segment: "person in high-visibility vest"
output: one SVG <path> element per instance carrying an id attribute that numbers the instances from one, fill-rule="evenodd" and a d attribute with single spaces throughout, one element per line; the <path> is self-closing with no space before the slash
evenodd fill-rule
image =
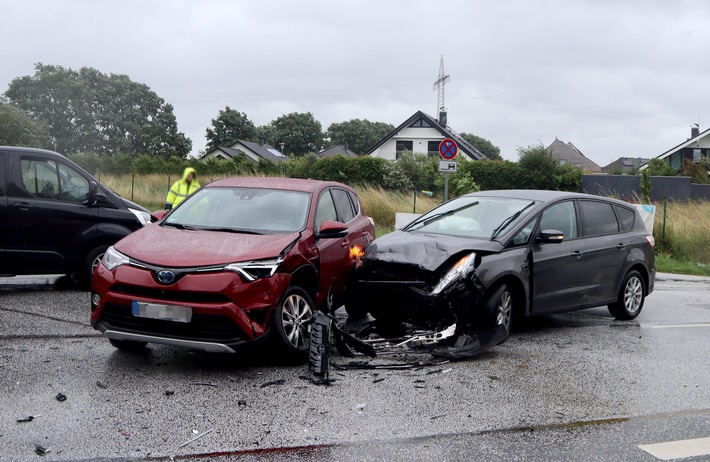
<path id="1" fill-rule="evenodd" d="M 201 187 L 196 178 L 197 173 L 195 169 L 191 167 L 187 167 L 184 171 L 182 179 L 175 182 L 170 189 L 166 199 L 165 210 L 168 211 L 175 207 L 187 198 L 188 196 L 196 191 Z"/>

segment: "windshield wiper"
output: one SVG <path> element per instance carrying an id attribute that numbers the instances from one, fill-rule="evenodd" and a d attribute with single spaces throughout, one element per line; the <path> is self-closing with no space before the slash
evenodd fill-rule
<path id="1" fill-rule="evenodd" d="M 180 223 L 165 222 L 161 225 L 163 226 L 167 226 L 174 227 L 181 230 L 196 230 L 200 229 L 193 226 L 187 225 Z"/>
<path id="2" fill-rule="evenodd" d="M 410 224 L 406 227 L 401 230 L 408 231 L 417 225 L 423 226 L 437 220 L 450 215 L 474 206 L 480 203 L 478 201 L 444 212 L 442 212 L 427 216 L 424 220 L 421 217 Z"/>
<path id="3" fill-rule="evenodd" d="M 217 227 L 213 228 L 211 227 L 209 228 L 204 228 L 205 230 L 210 231 L 223 232 L 227 232 L 241 234 L 245 234 L 262 235 L 262 233 L 256 231 L 237 228 L 223 227 Z"/>
<path id="4" fill-rule="evenodd" d="M 498 227 L 494 229 L 491 235 L 490 240 L 492 240 L 496 238 L 500 232 L 502 232 L 507 226 L 521 215 L 524 211 L 530 207 L 535 204 L 535 202 L 531 202 L 523 208 L 504 220 Z"/>

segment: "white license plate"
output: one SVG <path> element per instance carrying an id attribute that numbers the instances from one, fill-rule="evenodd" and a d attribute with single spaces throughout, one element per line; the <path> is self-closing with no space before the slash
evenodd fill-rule
<path id="1" fill-rule="evenodd" d="M 148 303 L 132 301 L 132 312 L 133 316 L 147 318 L 165 320 L 186 323 L 190 322 L 192 315 L 192 308 L 176 305 L 169 305 Z"/>

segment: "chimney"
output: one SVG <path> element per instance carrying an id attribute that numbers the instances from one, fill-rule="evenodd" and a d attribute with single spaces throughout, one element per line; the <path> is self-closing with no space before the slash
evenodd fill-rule
<path id="1" fill-rule="evenodd" d="M 260 137 L 259 140 L 259 145 L 263 145 L 264 143 L 264 137 Z"/>
<path id="2" fill-rule="evenodd" d="M 440 111 L 439 114 L 439 123 L 442 127 L 446 127 L 447 125 L 447 112 L 445 111 Z"/>
<path id="3" fill-rule="evenodd" d="M 698 136 L 699 134 L 699 125 L 697 124 L 693 124 L 691 127 L 691 138 L 694 138 Z"/>

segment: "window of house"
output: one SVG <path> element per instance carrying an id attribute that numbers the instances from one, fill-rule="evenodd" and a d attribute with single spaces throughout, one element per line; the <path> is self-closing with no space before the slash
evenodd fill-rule
<path id="1" fill-rule="evenodd" d="M 411 124 L 409 127 L 416 127 L 414 128 L 420 127 L 424 128 L 429 127 L 431 127 L 431 124 L 425 120 L 420 118 Z"/>
<path id="2" fill-rule="evenodd" d="M 697 162 L 700 160 L 701 156 L 701 149 L 697 148 L 693 149 L 693 162 Z"/>
<path id="3" fill-rule="evenodd" d="M 580 201 L 580 206 L 584 222 L 584 236 L 586 237 L 617 233 L 619 232 L 618 223 L 611 204 L 601 202 L 584 200 L 586 201 Z"/>
<path id="4" fill-rule="evenodd" d="M 396 159 L 399 159 L 401 155 L 404 151 L 413 151 L 413 141 L 400 140 L 396 140 Z"/>
<path id="5" fill-rule="evenodd" d="M 560 165 L 564 165 L 567 164 L 567 160 L 565 159 L 559 159 L 559 163 Z"/>
<path id="6" fill-rule="evenodd" d="M 440 157 L 439 147 L 441 142 L 442 141 L 428 141 L 427 153 L 429 157 Z"/>

